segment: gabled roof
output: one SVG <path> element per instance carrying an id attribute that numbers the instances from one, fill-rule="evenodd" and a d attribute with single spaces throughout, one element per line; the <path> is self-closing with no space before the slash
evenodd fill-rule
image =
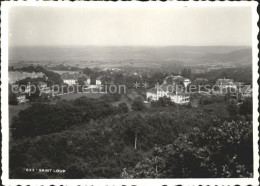
<path id="1" fill-rule="evenodd" d="M 147 90 L 147 92 L 156 94 L 157 92 L 158 91 L 154 88 L 150 88 L 152 89 Z"/>
<path id="2" fill-rule="evenodd" d="M 243 86 L 244 84 L 244 82 L 234 82 L 233 84 L 237 86 Z"/>
<path id="3" fill-rule="evenodd" d="M 190 82 L 190 79 L 186 78 L 185 77 L 184 82 L 187 81 L 185 82 Z"/>
<path id="4" fill-rule="evenodd" d="M 234 83 L 234 80 L 232 79 L 219 79 L 216 81 L 216 85 L 230 85 Z"/>
<path id="5" fill-rule="evenodd" d="M 241 93 L 251 93 L 252 91 L 251 85 L 244 85 L 240 90 Z"/>
<path id="6" fill-rule="evenodd" d="M 178 85 L 174 83 L 175 84 L 165 83 L 161 84 L 163 85 L 159 85 L 161 86 L 157 88 L 160 90 L 161 90 L 161 89 L 166 92 L 174 93 L 178 92 L 179 93 L 183 92 L 184 87 L 180 86 L 178 86 Z"/>
<path id="7" fill-rule="evenodd" d="M 185 79 L 185 78 L 179 75 L 175 76 L 173 75 L 169 75 L 171 76 L 168 76 L 164 79 L 167 80 L 169 78 L 173 79 L 171 80 L 174 81 L 184 81 Z"/>

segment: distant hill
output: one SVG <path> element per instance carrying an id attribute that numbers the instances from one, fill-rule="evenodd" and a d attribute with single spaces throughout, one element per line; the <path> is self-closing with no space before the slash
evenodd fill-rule
<path id="1" fill-rule="evenodd" d="M 9 48 L 9 59 L 13 62 L 23 61 L 24 62 L 28 61 L 45 63 L 57 63 L 61 62 L 70 64 L 71 65 L 78 63 L 87 65 L 91 65 L 91 63 L 96 62 L 104 64 L 112 64 L 116 62 L 122 62 L 122 66 L 127 63 L 134 62 L 136 66 L 139 63 L 155 63 L 162 64 L 162 62 L 173 63 L 171 62 L 177 61 L 198 63 L 197 61 L 205 58 L 209 60 L 204 62 L 212 62 L 212 60 L 229 61 L 242 63 L 245 62 L 251 62 L 251 48 L 244 46 L 174 46 L 158 47 L 136 46 L 138 47 L 130 46 L 114 46 L 110 47 L 106 46 L 84 46 L 79 47 L 13 47 Z"/>
<path id="2" fill-rule="evenodd" d="M 246 48 L 248 49 L 243 49 L 230 52 L 226 53 L 208 53 L 202 57 L 206 59 L 217 60 L 223 62 L 231 62 L 239 64 L 248 64 L 252 63 L 252 49 L 250 48 Z"/>

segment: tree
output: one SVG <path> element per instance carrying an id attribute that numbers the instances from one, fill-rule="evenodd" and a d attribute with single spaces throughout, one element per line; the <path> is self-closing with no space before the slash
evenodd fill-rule
<path id="1" fill-rule="evenodd" d="M 137 144 L 138 136 L 139 134 L 144 132 L 146 128 L 145 126 L 145 122 L 143 122 L 142 116 L 138 114 L 136 115 L 132 115 L 134 116 L 130 118 L 130 123 L 129 127 L 130 131 L 132 131 L 134 134 L 134 148 L 137 149 Z"/>
<path id="2" fill-rule="evenodd" d="M 238 109 L 236 103 L 233 101 L 232 101 L 228 104 L 227 109 L 228 111 L 231 116 L 236 116 L 238 113 Z"/>
<path id="3" fill-rule="evenodd" d="M 150 78 L 148 83 L 153 86 L 157 84 L 157 83 L 161 84 L 163 81 L 163 79 L 167 76 L 165 74 L 160 72 L 155 72 L 157 73 L 153 73 Z"/>
<path id="4" fill-rule="evenodd" d="M 82 68 L 82 72 L 87 75 L 90 76 L 93 72 L 93 70 L 87 67 L 83 69 Z"/>
<path id="5" fill-rule="evenodd" d="M 129 109 L 126 103 L 124 102 L 125 103 L 121 103 L 119 104 L 117 109 L 119 113 L 126 113 L 130 110 Z"/>
<path id="6" fill-rule="evenodd" d="M 165 107 L 171 104 L 172 103 L 170 98 L 165 96 L 164 97 L 160 97 L 158 101 L 159 106 Z"/>
<path id="7" fill-rule="evenodd" d="M 252 98 L 248 98 L 244 100 L 244 101 L 240 106 L 239 112 L 240 114 L 245 116 L 248 115 L 252 115 L 253 104 L 252 103 Z"/>
<path id="8" fill-rule="evenodd" d="M 132 110 L 137 111 L 142 111 L 146 109 L 146 108 L 141 97 L 138 97 L 134 99 L 132 105 L 131 106 Z"/>
<path id="9" fill-rule="evenodd" d="M 175 105 L 171 100 L 169 97 L 165 96 L 164 97 L 160 97 L 158 101 L 151 101 L 151 107 L 167 107 L 169 105 Z"/>
<path id="10" fill-rule="evenodd" d="M 8 101 L 10 105 L 17 105 L 18 103 L 16 96 L 13 92 L 10 83 L 8 87 L 9 87 L 9 94 Z"/>
<path id="11" fill-rule="evenodd" d="M 181 72 L 181 76 L 186 77 L 184 78 L 189 78 L 190 80 L 191 76 L 191 70 L 188 68 L 184 68 Z"/>
<path id="12" fill-rule="evenodd" d="M 175 178 L 203 178 L 251 177 L 253 176 L 253 154 L 252 131 L 252 122 L 225 122 L 217 127 L 210 127 L 204 134 L 196 127 L 189 135 L 185 134 L 182 135 L 174 141 L 173 145 L 168 145 L 158 148 L 163 152 L 154 154 L 154 152 L 150 152 L 150 156 L 146 157 L 136 165 L 132 172 L 134 178 L 147 178 L 151 177 L 154 178 L 158 177 L 158 167 L 159 169 L 160 177 Z M 159 161 L 156 162 L 156 156 Z M 157 175 L 156 172 L 156 164 L 157 166 Z"/>
<path id="13" fill-rule="evenodd" d="M 85 84 L 86 86 L 85 80 L 86 82 L 86 78 L 84 77 L 80 77 L 80 79 L 79 77 L 77 81 L 79 86 L 80 85 L 82 89 Z M 83 89 L 82 90 L 83 92 Z"/>
<path id="14" fill-rule="evenodd" d="M 163 147 L 159 147 L 155 146 L 148 154 L 139 162 L 138 162 L 134 168 L 134 171 L 130 171 L 131 173 L 131 175 L 129 176 L 136 178 L 164 178 L 165 176 L 164 168 L 165 166 L 165 161 L 164 157 L 162 153 L 165 153 Z"/>

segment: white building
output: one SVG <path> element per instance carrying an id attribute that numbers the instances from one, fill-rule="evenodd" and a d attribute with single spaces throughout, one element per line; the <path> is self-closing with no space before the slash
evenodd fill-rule
<path id="1" fill-rule="evenodd" d="M 191 83 L 190 79 L 186 79 L 188 78 L 184 79 L 183 83 L 184 83 L 185 88 Z"/>
<path id="2" fill-rule="evenodd" d="M 219 88 L 220 92 L 225 93 L 227 93 L 228 90 L 232 90 L 232 89 L 236 91 L 237 90 L 241 88 L 244 84 L 243 82 L 234 82 L 234 80 L 233 79 L 229 79 L 223 78 L 225 79 L 218 79 L 216 82 L 215 86 Z"/>
<path id="3" fill-rule="evenodd" d="M 97 78 L 96 80 L 96 84 L 97 86 L 101 86 L 102 83 L 100 78 Z"/>
<path id="4" fill-rule="evenodd" d="M 61 78 L 63 81 L 63 83 L 70 85 L 76 85 L 78 83 L 78 79 L 83 78 L 81 79 L 85 79 L 84 80 L 88 78 L 88 76 L 80 72 L 81 73 L 67 73 L 61 74 Z M 89 81 L 90 83 L 90 78 Z"/>
<path id="5" fill-rule="evenodd" d="M 23 94 L 18 94 L 16 97 L 16 98 L 18 102 L 18 104 L 19 104 L 29 101 L 25 98 L 27 97 Z"/>
<path id="6" fill-rule="evenodd" d="M 183 77 L 179 76 L 168 76 L 161 85 L 155 88 L 153 88 L 147 91 L 147 96 L 146 94 L 147 101 L 158 101 L 160 97 L 165 97 L 165 96 L 170 98 L 172 102 L 179 104 L 185 104 L 190 102 L 190 95 L 187 93 L 185 93 L 185 88 L 187 86 L 190 82 L 190 80 L 189 79 L 184 79 Z M 183 87 L 182 87 L 176 82 L 181 78 L 186 85 L 184 84 L 185 87 Z M 185 82 L 184 82 L 185 80 L 187 81 Z M 171 78 L 170 80 L 168 79 Z"/>
<path id="7" fill-rule="evenodd" d="M 232 88 L 236 89 L 238 87 L 234 84 L 234 80 L 232 79 L 227 79 L 223 78 L 225 79 L 219 79 L 217 80 L 215 85 L 219 86 L 220 89 Z"/>
<path id="8" fill-rule="evenodd" d="M 92 80 L 88 77 L 85 83 L 87 84 L 85 85 L 90 85 L 91 81 Z"/>
<path id="9" fill-rule="evenodd" d="M 252 96 L 253 91 L 250 85 L 244 85 L 243 87 L 239 89 L 239 91 L 240 95 L 241 93 L 242 99 L 245 98 L 252 97 Z"/>
<path id="10" fill-rule="evenodd" d="M 72 79 L 63 79 L 63 83 L 70 85 L 76 85 L 77 81 L 78 80 Z"/>

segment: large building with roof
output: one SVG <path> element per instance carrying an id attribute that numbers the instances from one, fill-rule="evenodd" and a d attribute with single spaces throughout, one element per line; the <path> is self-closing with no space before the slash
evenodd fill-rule
<path id="1" fill-rule="evenodd" d="M 16 97 L 18 104 L 24 103 L 28 101 L 30 100 L 26 99 L 26 95 L 24 94 L 18 93 L 16 96 Z"/>
<path id="2" fill-rule="evenodd" d="M 63 80 L 63 83 L 70 85 L 76 85 L 79 78 L 86 78 L 88 77 L 84 74 L 80 73 L 75 73 L 71 74 L 69 73 L 65 73 L 61 75 L 61 79 Z"/>
<path id="3" fill-rule="evenodd" d="M 244 85 L 243 87 L 239 89 L 239 93 L 241 94 L 242 98 L 242 99 L 250 97 L 252 97 L 252 95 L 253 91 L 251 86 L 249 85 Z"/>
<path id="4" fill-rule="evenodd" d="M 166 77 L 163 83 L 149 90 L 148 90 L 146 95 L 147 101 L 158 101 L 160 97 L 168 97 L 170 98 L 172 102 L 179 104 L 185 104 L 190 102 L 190 97 L 189 93 L 185 92 L 185 88 L 187 87 L 190 82 L 190 80 L 182 77 L 183 76 L 170 76 Z"/>
<path id="5" fill-rule="evenodd" d="M 229 90 L 234 89 L 232 90 L 236 91 L 244 85 L 244 83 L 242 82 L 236 82 L 232 79 L 228 79 L 224 78 L 225 79 L 218 79 L 215 84 L 215 86 L 219 87 L 219 90 L 224 93 L 226 93 L 228 90 L 229 88 Z"/>
<path id="6" fill-rule="evenodd" d="M 96 84 L 97 86 L 101 86 L 102 83 L 101 78 L 102 77 L 98 77 L 97 79 L 96 77 Z"/>

